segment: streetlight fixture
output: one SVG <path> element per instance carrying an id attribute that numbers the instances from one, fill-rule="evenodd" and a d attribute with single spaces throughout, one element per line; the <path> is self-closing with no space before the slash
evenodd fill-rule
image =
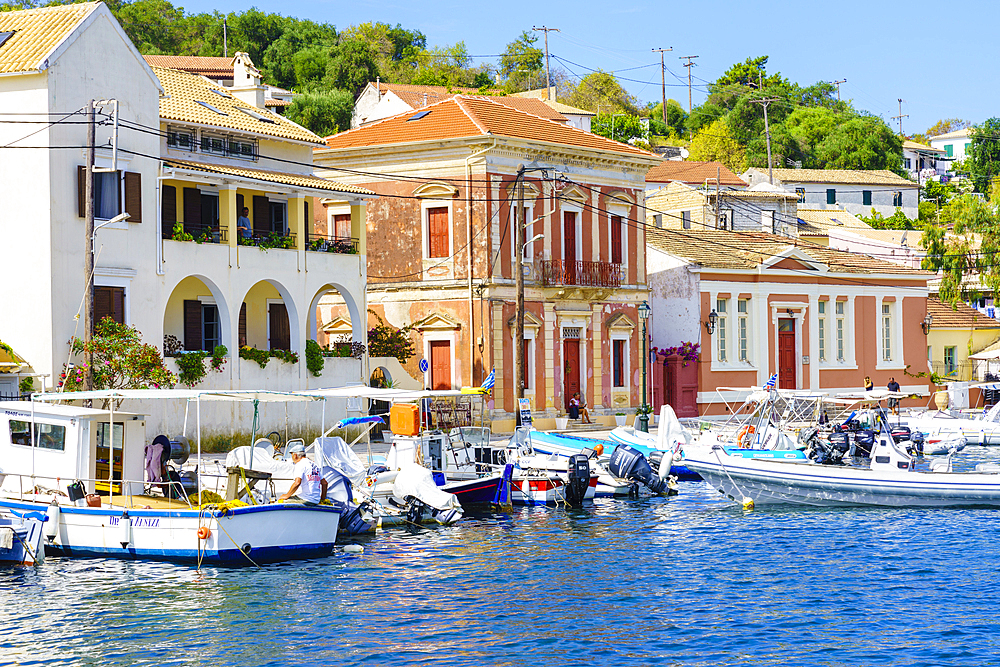
<path id="1" fill-rule="evenodd" d="M 716 312 L 713 308 L 708 317 L 709 318 L 704 324 L 709 335 L 713 334 L 715 330 L 718 318 L 718 314 Z"/>
<path id="2" fill-rule="evenodd" d="M 924 318 L 921 323 L 921 327 L 925 336 L 929 333 L 933 320 L 932 314 L 928 312 Z"/>
<path id="3" fill-rule="evenodd" d="M 648 354 L 647 327 L 647 321 L 651 313 L 651 308 L 647 301 L 643 301 L 638 307 L 638 315 L 642 322 L 642 353 L 643 357 L 642 366 L 642 390 L 640 414 L 638 420 L 638 426 L 640 431 L 648 433 L 648 425 L 647 388 L 647 358 Z"/>

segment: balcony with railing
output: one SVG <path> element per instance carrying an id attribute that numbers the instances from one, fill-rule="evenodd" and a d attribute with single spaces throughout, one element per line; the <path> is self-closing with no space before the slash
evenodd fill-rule
<path id="1" fill-rule="evenodd" d="M 313 232 L 308 232 L 306 239 L 306 250 L 317 252 L 321 252 L 341 254 L 358 254 L 359 250 L 359 239 L 335 235 L 326 235 Z"/>
<path id="2" fill-rule="evenodd" d="M 541 267 L 541 277 L 543 285 L 550 286 L 571 286 L 605 288 L 619 288 L 623 282 L 624 265 L 618 263 L 589 261 L 568 261 L 558 260 L 543 260 Z"/>
<path id="3" fill-rule="evenodd" d="M 180 241 L 192 241 L 198 243 L 204 243 L 223 244 L 228 243 L 228 230 L 217 226 L 194 224 L 188 224 L 179 222 L 174 224 L 172 228 L 163 230 L 162 234 L 164 239 Z"/>

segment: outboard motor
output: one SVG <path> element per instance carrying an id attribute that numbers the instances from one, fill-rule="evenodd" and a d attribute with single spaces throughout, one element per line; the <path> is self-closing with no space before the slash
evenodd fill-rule
<path id="1" fill-rule="evenodd" d="M 907 450 L 913 455 L 918 456 L 923 456 L 925 437 L 923 433 L 919 431 L 912 431 L 909 437 L 910 445 Z"/>
<path id="2" fill-rule="evenodd" d="M 909 427 L 903 426 L 896 426 L 891 429 L 892 436 L 896 444 L 911 439 L 911 431 Z"/>
<path id="3" fill-rule="evenodd" d="M 367 505 L 364 503 L 360 505 L 351 507 L 345 505 L 342 509 L 339 528 L 340 532 L 348 536 L 353 536 L 365 533 L 374 532 L 375 528 L 366 515 Z"/>
<path id="4" fill-rule="evenodd" d="M 841 432 L 832 432 L 825 443 L 817 437 L 812 442 L 813 446 L 811 456 L 817 463 L 824 465 L 838 465 L 842 464 L 844 455 L 849 449 L 849 437 L 847 433 Z"/>
<path id="5" fill-rule="evenodd" d="M 667 494 L 669 485 L 654 472 L 643 454 L 637 449 L 627 445 L 618 445 L 612 454 L 608 467 L 609 471 L 616 477 L 643 483 L 655 494 Z M 664 465 L 661 457 L 659 465 Z"/>
<path id="6" fill-rule="evenodd" d="M 669 464 L 671 458 L 666 456 L 666 453 L 661 450 L 653 450 L 648 457 L 648 462 L 652 470 L 659 475 L 663 459 L 666 457 Z"/>
<path id="7" fill-rule="evenodd" d="M 875 436 L 873 431 L 869 429 L 857 431 L 854 437 L 855 449 L 854 456 L 858 456 L 866 458 L 870 458 L 872 449 L 875 442 Z"/>
<path id="8" fill-rule="evenodd" d="M 568 480 L 566 488 L 566 502 L 570 505 L 575 507 L 582 505 L 590 484 L 590 470 L 588 458 L 586 454 L 576 454 L 569 457 L 568 476 Z"/>

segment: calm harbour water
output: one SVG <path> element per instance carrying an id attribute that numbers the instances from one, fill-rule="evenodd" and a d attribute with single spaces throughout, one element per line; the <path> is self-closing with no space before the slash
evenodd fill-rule
<path id="1" fill-rule="evenodd" d="M 519 508 L 510 514 L 480 514 L 447 528 L 386 531 L 366 541 L 363 555 L 336 553 L 325 560 L 234 570 L 100 560 L 52 559 L 39 568 L 0 570 L 0 664 L 36 665 L 541 665 L 999 665 L 997 510 L 763 509 L 745 513 L 700 482 L 682 483 L 679 497 L 638 501 L 599 500 L 579 510 Z"/>

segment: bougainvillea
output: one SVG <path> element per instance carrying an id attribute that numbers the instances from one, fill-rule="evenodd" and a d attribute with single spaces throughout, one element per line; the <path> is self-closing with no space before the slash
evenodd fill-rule
<path id="1" fill-rule="evenodd" d="M 65 367 L 60 375 L 59 385 L 67 391 L 78 391 L 84 388 L 88 371 L 92 374 L 93 389 L 131 389 L 172 388 L 177 379 L 165 366 L 158 349 L 153 345 L 142 343 L 140 332 L 133 327 L 117 323 L 108 316 L 96 324 L 93 337 L 86 341 L 75 338 L 72 342 L 72 351 L 81 361 L 75 365 Z M 93 365 L 92 372 L 85 360 L 88 354 L 92 355 Z"/>
<path id="2" fill-rule="evenodd" d="M 682 342 L 680 346 L 669 347 L 661 349 L 653 347 L 653 351 L 664 356 L 679 355 L 686 361 L 698 361 L 700 353 L 700 345 L 692 342 Z"/>

